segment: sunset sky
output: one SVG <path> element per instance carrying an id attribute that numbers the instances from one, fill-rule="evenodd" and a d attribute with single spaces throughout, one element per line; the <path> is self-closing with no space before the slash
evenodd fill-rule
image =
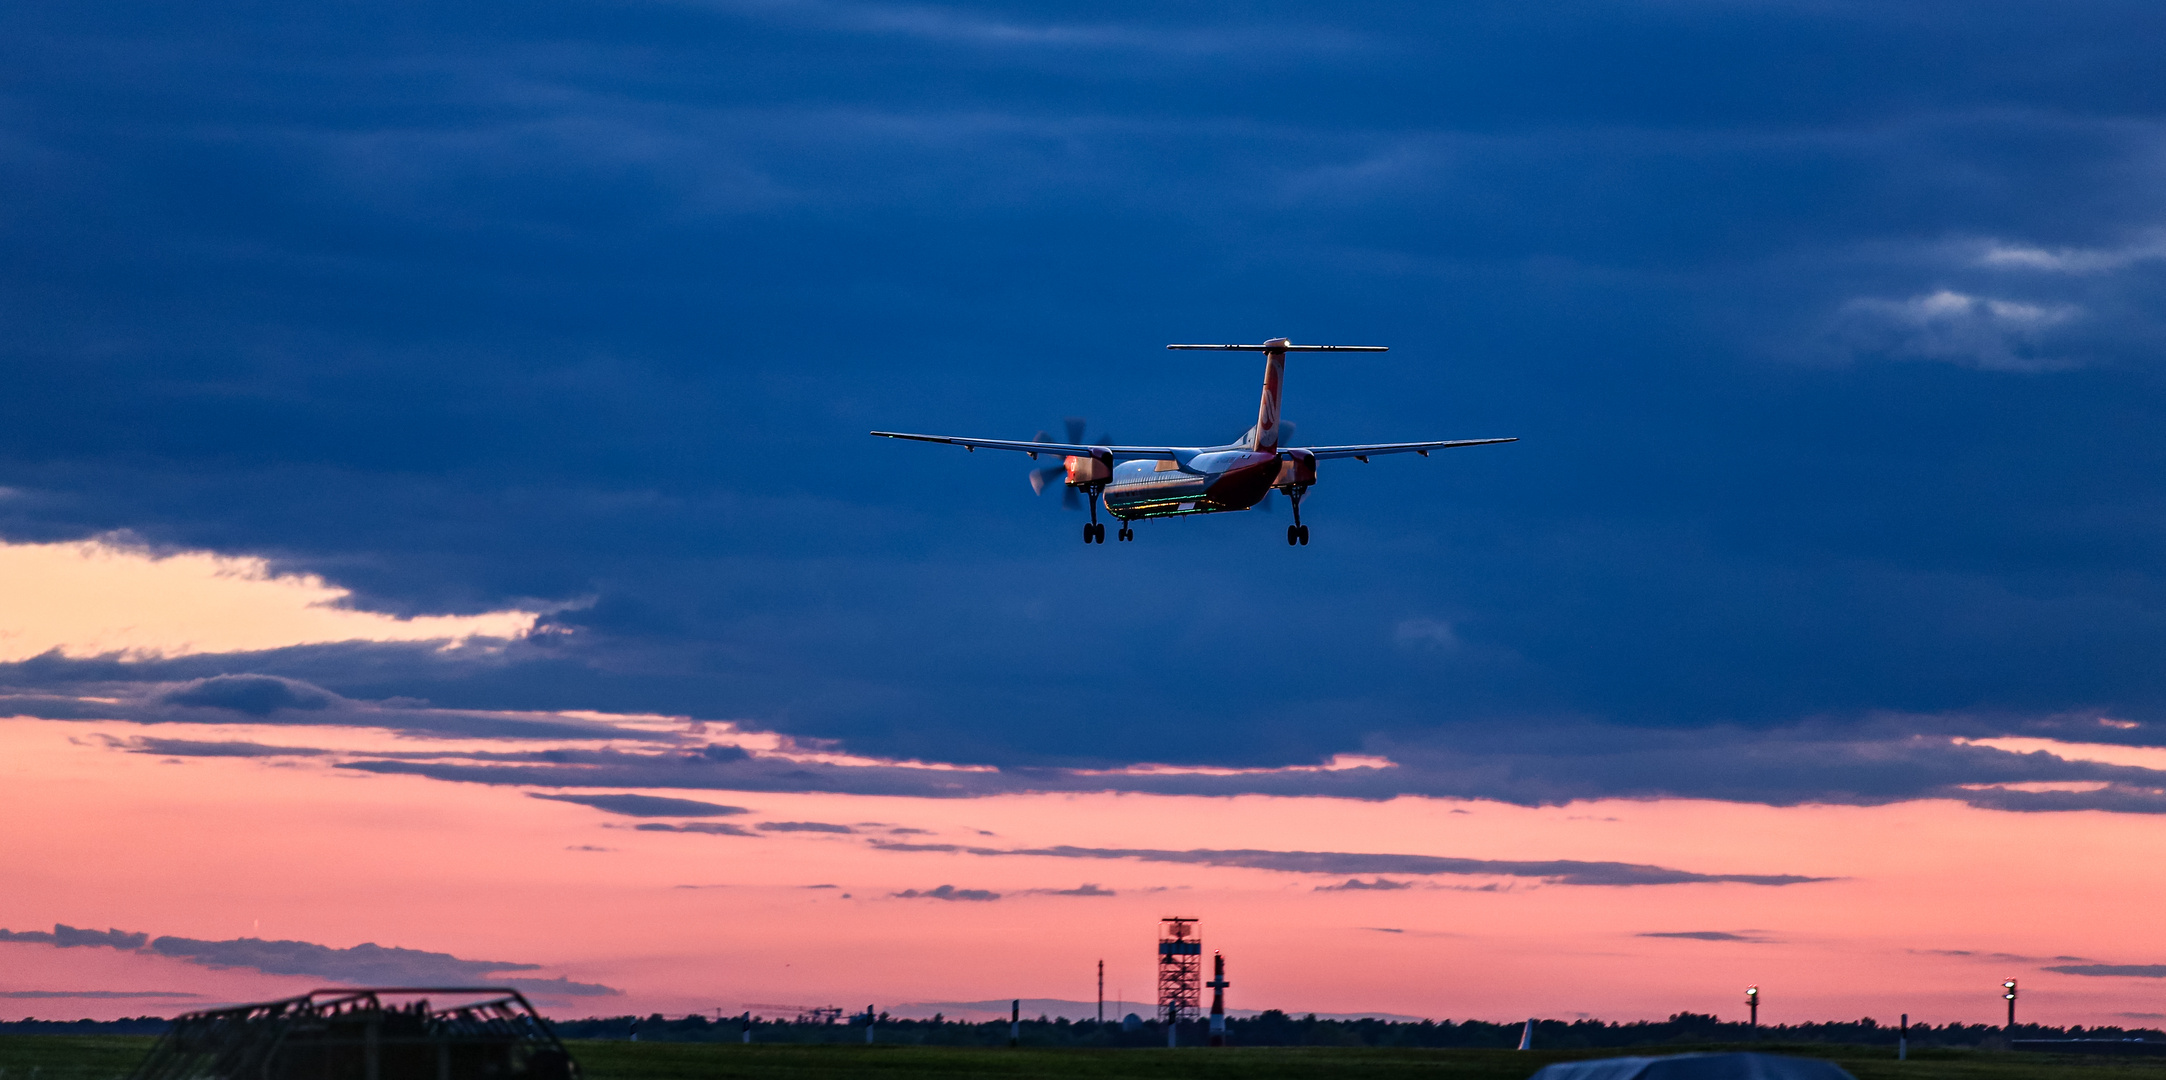
<path id="1" fill-rule="evenodd" d="M 1157 919 L 1192 915 L 1228 961 L 1234 1007 L 1445 1018 L 1743 1016 L 1742 988 L 1763 987 L 1762 1020 L 1999 1021 L 2001 979 L 2020 979 L 2024 1020 L 2166 1024 L 2166 467 L 2166 9 L 2139 3 L 1725 2 L 1026 5 L 827 0 L 487 1 L 458 5 L 26 4 L 0 9 L 0 951 L 0 1016 L 139 1016 L 347 983 L 512 983 L 560 1017 L 836 1005 L 926 1015 L 1008 997 L 1089 1003 L 1101 958 L 1109 996 L 1147 1014 Z M 1163 351 L 1165 343 L 1283 336 L 1393 351 L 1293 359 L 1284 409 L 1303 443 L 1519 436 L 1520 443 L 1325 466 L 1292 549 L 1283 510 L 1139 524 L 1137 542 L 1091 547 L 1024 458 L 870 439 L 870 428 L 1026 439 L 1075 415 L 1122 443 L 1225 442 L 1255 419 L 1256 357 Z"/>

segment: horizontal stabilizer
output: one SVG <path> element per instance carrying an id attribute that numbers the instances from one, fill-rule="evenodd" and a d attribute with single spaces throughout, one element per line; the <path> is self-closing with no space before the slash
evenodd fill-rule
<path id="1" fill-rule="evenodd" d="M 1310 352 L 1380 352 L 1389 351 L 1387 346 L 1304 345 L 1279 342 L 1258 344 L 1169 344 L 1166 349 L 1175 350 L 1257 351 Z"/>

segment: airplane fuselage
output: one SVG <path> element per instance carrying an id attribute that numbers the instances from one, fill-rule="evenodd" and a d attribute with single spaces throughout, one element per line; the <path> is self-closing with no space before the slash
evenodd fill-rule
<path id="1" fill-rule="evenodd" d="M 1114 466 L 1102 492 L 1103 503 L 1112 514 L 1123 520 L 1245 510 L 1259 503 L 1279 479 L 1282 463 L 1278 453 L 1231 449 L 1198 449 L 1184 459 L 1126 461 Z"/>

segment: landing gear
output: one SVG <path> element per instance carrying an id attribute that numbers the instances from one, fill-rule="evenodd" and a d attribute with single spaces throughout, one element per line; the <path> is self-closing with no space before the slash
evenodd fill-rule
<path id="1" fill-rule="evenodd" d="M 1105 539 L 1105 528 L 1103 524 L 1091 523 L 1083 526 L 1083 539 L 1086 544 L 1103 543 Z"/>
<path id="2" fill-rule="evenodd" d="M 1122 528 L 1118 530 L 1117 537 L 1122 542 L 1127 542 L 1132 541 L 1134 537 L 1133 530 L 1124 524 Z"/>
<path id="3" fill-rule="evenodd" d="M 1287 532 L 1287 543 L 1291 546 L 1307 546 L 1309 539 L 1309 528 L 1300 522 L 1300 504 L 1305 489 L 1297 486 L 1286 489 L 1292 508 L 1294 524 L 1289 526 Z"/>

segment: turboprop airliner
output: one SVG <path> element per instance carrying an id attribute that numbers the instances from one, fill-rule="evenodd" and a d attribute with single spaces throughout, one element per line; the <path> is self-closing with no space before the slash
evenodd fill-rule
<path id="1" fill-rule="evenodd" d="M 1280 337 L 1258 344 L 1172 344 L 1167 349 L 1263 352 L 1266 358 L 1261 401 L 1255 424 L 1235 442 L 1218 446 L 1192 447 L 1082 444 L 1080 422 L 1075 422 L 1068 443 L 1053 442 L 1042 432 L 1032 442 L 876 431 L 874 436 L 1025 453 L 1035 460 L 1041 453 L 1062 456 L 1064 466 L 1031 474 L 1033 486 L 1043 489 L 1042 473 L 1065 473 L 1065 484 L 1088 497 L 1091 517 L 1082 532 L 1085 544 L 1105 542 L 1106 526 L 1098 521 L 1098 503 L 1121 524 L 1116 537 L 1124 542 L 1134 539 L 1132 523 L 1140 519 L 1249 510 L 1275 490 L 1285 492 L 1293 507 L 1293 523 L 1286 532 L 1288 545 L 1308 545 L 1309 529 L 1300 519 L 1301 500 L 1317 481 L 1317 461 L 1350 458 L 1367 463 L 1372 456 L 1412 453 L 1425 457 L 1434 450 L 1517 441 L 1516 437 L 1307 447 L 1281 447 L 1280 399 L 1287 353 L 1305 352 L 1384 353 L 1385 346 L 1299 345 Z"/>

